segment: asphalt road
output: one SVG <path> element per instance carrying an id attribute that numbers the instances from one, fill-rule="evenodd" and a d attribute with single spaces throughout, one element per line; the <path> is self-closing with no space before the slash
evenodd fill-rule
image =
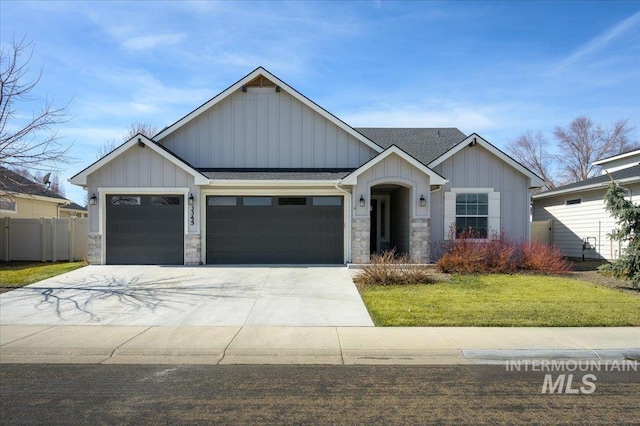
<path id="1" fill-rule="evenodd" d="M 579 392 L 585 372 L 574 372 L 573 388 L 578 394 L 541 393 L 545 372 L 506 372 L 504 366 L 192 366 L 38 365 L 0 365 L 0 424 L 211 424 L 427 424 L 431 423 L 462 424 L 502 423 L 511 424 L 640 424 L 640 372 L 593 372 L 595 378 L 587 378 L 589 394 Z M 561 372 L 553 372 L 554 382 Z"/>

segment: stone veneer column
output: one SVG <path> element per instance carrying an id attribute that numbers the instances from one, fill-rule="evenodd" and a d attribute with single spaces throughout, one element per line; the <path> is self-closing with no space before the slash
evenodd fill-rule
<path id="1" fill-rule="evenodd" d="M 413 261 L 424 263 L 430 263 L 430 219 L 426 218 L 412 218 L 410 225 L 410 256 Z"/>
<path id="2" fill-rule="evenodd" d="M 102 235 L 98 234 L 88 234 L 87 256 L 87 260 L 89 264 L 96 265 L 102 265 Z"/>
<path id="3" fill-rule="evenodd" d="M 185 265 L 199 265 L 201 261 L 201 234 L 187 234 L 185 238 L 185 250 L 184 259 Z"/>
<path id="4" fill-rule="evenodd" d="M 370 263 L 370 220 L 369 216 L 364 218 L 352 218 L 352 242 L 351 246 L 352 252 L 352 263 L 359 264 Z"/>

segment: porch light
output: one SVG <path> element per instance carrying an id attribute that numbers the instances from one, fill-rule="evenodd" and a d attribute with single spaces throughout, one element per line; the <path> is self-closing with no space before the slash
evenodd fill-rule
<path id="1" fill-rule="evenodd" d="M 188 198 L 188 205 L 193 206 L 194 204 L 194 200 L 195 198 L 193 194 L 191 193 Z"/>
<path id="2" fill-rule="evenodd" d="M 89 199 L 89 204 L 92 205 L 97 205 L 97 197 L 94 192 L 94 194 Z"/>
<path id="3" fill-rule="evenodd" d="M 425 195 L 421 195 L 420 199 L 419 200 L 419 204 L 421 207 L 425 207 L 426 205 L 426 200 L 424 196 Z"/>
<path id="4" fill-rule="evenodd" d="M 359 199 L 359 203 L 360 207 L 365 207 L 365 200 L 362 194 Z"/>

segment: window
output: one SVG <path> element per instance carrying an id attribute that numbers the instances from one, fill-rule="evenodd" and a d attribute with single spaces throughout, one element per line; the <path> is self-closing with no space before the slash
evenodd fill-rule
<path id="1" fill-rule="evenodd" d="M 459 188 L 454 188 L 444 193 L 444 219 L 443 236 L 445 240 L 454 238 L 462 232 L 472 230 L 477 238 L 488 238 L 492 232 L 500 232 L 501 227 L 500 214 L 500 192 L 496 192 L 493 188 L 477 188 L 473 187 Z"/>
<path id="2" fill-rule="evenodd" d="M 271 206 L 272 204 L 272 198 L 270 197 L 243 197 L 243 205 L 246 206 Z"/>
<path id="3" fill-rule="evenodd" d="M 581 204 L 581 200 L 582 201 L 579 197 L 578 199 L 572 199 L 566 200 L 566 205 L 570 205 Z"/>
<path id="4" fill-rule="evenodd" d="M 304 197 L 286 197 L 288 198 L 280 197 L 282 198 L 278 198 L 278 205 L 283 206 L 295 206 L 306 205 L 306 198 Z"/>
<path id="5" fill-rule="evenodd" d="M 209 197 L 208 196 L 207 201 L 208 206 L 236 206 L 237 204 L 237 198 L 235 197 Z"/>
<path id="6" fill-rule="evenodd" d="M 15 201 L 7 200 L 0 200 L 0 210 L 2 210 L 10 212 L 17 212 L 17 204 Z"/>
<path id="7" fill-rule="evenodd" d="M 111 204 L 115 206 L 131 206 L 140 205 L 141 203 L 141 197 L 139 196 L 112 196 L 111 199 Z"/>
<path id="8" fill-rule="evenodd" d="M 482 238 L 487 238 L 488 234 L 488 194 L 484 193 L 457 193 L 455 206 L 456 214 L 456 236 L 458 236 L 463 232 L 471 232 L 475 237 Z"/>

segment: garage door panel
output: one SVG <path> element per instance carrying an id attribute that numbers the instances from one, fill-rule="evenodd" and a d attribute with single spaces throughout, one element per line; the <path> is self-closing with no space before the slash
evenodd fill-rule
<path id="1" fill-rule="evenodd" d="M 184 264 L 184 200 L 182 196 L 168 195 L 143 195 L 125 196 L 113 195 L 107 197 L 106 216 L 106 260 L 108 264 Z M 118 204 L 122 198 L 127 202 L 138 202 L 134 205 Z"/>
<path id="2" fill-rule="evenodd" d="M 207 263 L 311 263 L 343 263 L 343 211 L 342 198 L 334 197 L 272 197 L 270 206 L 243 205 L 247 197 L 234 197 L 237 201 L 236 205 L 220 205 L 217 200 L 221 197 L 208 197 L 207 206 Z M 316 198 L 325 204 L 315 205 Z M 332 198 L 328 206 L 324 198 Z"/>

